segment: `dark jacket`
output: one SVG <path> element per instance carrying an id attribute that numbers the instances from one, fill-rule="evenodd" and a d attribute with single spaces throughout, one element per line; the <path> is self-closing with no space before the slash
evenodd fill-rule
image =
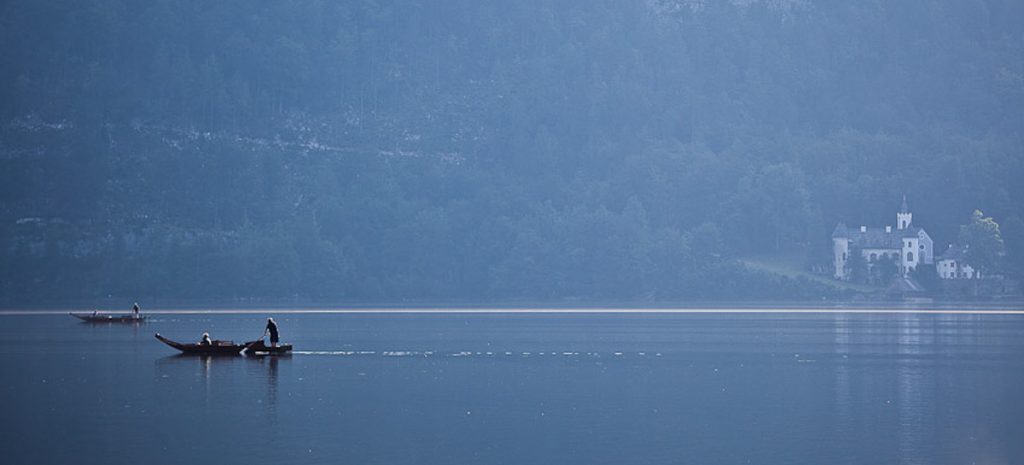
<path id="1" fill-rule="evenodd" d="M 271 341 L 276 341 L 279 339 L 278 328 L 276 324 L 272 321 L 268 321 L 266 328 L 267 331 L 269 331 Z"/>

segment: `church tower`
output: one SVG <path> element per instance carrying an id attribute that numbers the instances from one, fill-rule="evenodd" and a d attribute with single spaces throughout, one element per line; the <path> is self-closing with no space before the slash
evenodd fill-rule
<path id="1" fill-rule="evenodd" d="M 907 203 L 906 197 L 904 194 L 900 210 L 897 215 L 897 229 L 902 230 L 910 228 L 912 223 L 912 213 L 910 213 Z"/>

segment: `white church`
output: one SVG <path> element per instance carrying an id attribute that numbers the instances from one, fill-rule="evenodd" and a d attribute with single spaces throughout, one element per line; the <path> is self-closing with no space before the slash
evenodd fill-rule
<path id="1" fill-rule="evenodd" d="M 839 222 L 832 235 L 834 260 L 834 278 L 844 280 L 850 279 L 851 273 L 849 261 L 851 252 L 858 249 L 869 269 L 879 259 L 888 258 L 898 265 L 901 275 L 905 276 L 920 264 L 934 264 L 933 241 L 924 229 L 914 226 L 913 219 L 904 195 L 901 207 L 896 216 L 896 226 L 874 227 L 861 226 L 857 229 L 851 229 Z"/>

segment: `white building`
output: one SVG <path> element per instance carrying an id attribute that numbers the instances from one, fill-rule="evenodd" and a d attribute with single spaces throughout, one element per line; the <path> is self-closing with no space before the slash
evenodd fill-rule
<path id="1" fill-rule="evenodd" d="M 966 248 L 958 245 L 950 245 L 946 252 L 937 258 L 936 265 L 936 270 L 940 278 L 947 279 L 971 279 L 982 277 L 972 267 L 964 262 L 966 254 Z"/>
<path id="2" fill-rule="evenodd" d="M 920 264 L 932 264 L 934 260 L 933 253 L 933 241 L 924 229 L 915 227 L 912 222 L 913 218 L 904 196 L 900 210 L 897 214 L 896 227 L 889 226 L 874 228 L 864 226 L 851 230 L 842 223 L 837 225 L 832 235 L 834 260 L 835 278 L 845 280 L 851 279 L 850 254 L 859 251 L 869 269 L 881 259 L 890 259 L 896 264 L 901 274 L 905 276 Z"/>

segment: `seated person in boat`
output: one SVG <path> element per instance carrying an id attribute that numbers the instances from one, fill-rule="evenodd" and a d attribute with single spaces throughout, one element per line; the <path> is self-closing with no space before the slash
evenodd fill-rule
<path id="1" fill-rule="evenodd" d="M 272 318 L 268 318 L 268 320 L 264 335 L 265 336 L 269 333 L 270 337 L 271 347 L 277 347 L 279 340 L 279 335 L 278 328 L 276 324 Z"/>
<path id="2" fill-rule="evenodd" d="M 204 332 L 202 336 L 202 338 L 199 344 L 204 346 L 208 346 L 212 345 L 212 341 L 208 333 Z"/>

